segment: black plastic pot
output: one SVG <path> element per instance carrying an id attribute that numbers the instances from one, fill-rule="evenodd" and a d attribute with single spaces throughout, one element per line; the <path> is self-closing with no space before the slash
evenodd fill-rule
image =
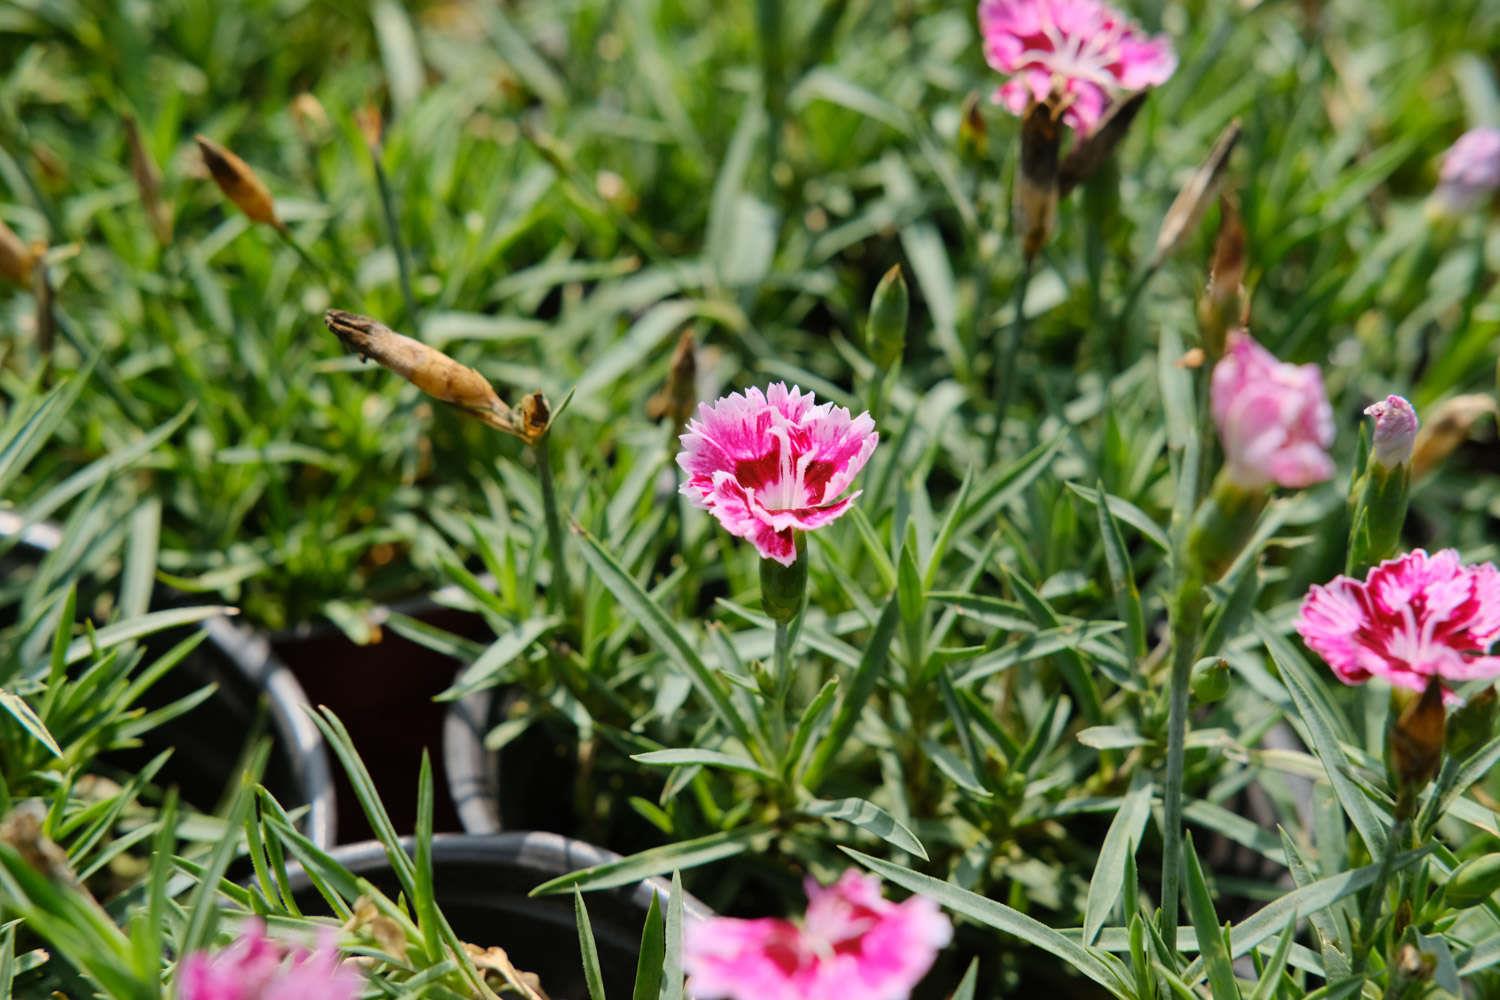
<path id="1" fill-rule="evenodd" d="M 501 946 L 520 970 L 535 973 L 552 1000 L 584 1000 L 586 993 L 571 894 L 534 898 L 527 895 L 534 887 L 561 874 L 619 859 L 619 855 L 586 843 L 546 832 L 509 832 L 490 835 L 438 834 L 433 839 L 434 885 L 438 906 L 462 940 L 484 947 Z M 588 893 L 586 901 L 608 995 L 628 997 L 633 982 L 641 931 L 652 894 L 661 894 L 664 906 L 669 886 L 661 879 L 651 879 L 625 887 Z M 399 889 L 382 844 L 371 841 L 340 846 L 331 857 L 393 898 Z M 326 905 L 301 869 L 294 866 L 289 873 L 291 887 L 303 912 L 326 912 Z M 689 896 L 683 901 L 686 914 L 697 919 L 713 915 L 698 901 Z M 403 845 L 411 851 L 410 838 Z"/>
<path id="2" fill-rule="evenodd" d="M 578 761 L 575 735 L 570 729 L 543 721 L 534 725 L 498 753 L 483 746 L 486 735 L 507 715 L 507 709 L 519 695 L 516 689 L 502 688 L 476 691 L 449 705 L 443 724 L 443 756 L 449 792 L 465 833 L 486 834 L 506 829 L 544 830 L 574 836 L 583 834 L 573 797 Z"/>
<path id="3" fill-rule="evenodd" d="M 214 695 L 190 711 L 145 734 L 142 748 L 111 754 L 106 763 L 125 772 L 134 771 L 168 746 L 175 751 L 156 779 L 158 785 L 177 787 L 188 804 L 211 811 L 234 785 L 248 738 L 261 728 L 272 737 L 272 750 L 262 782 L 288 810 L 307 807 L 300 820 L 301 830 L 319 846 L 331 846 L 336 840 L 335 792 L 326 744 L 310 716 L 311 705 L 293 675 L 273 654 L 266 636 L 220 615 L 201 623 L 207 638 L 145 693 L 145 704 L 152 707 L 168 704 L 209 684 L 217 685 Z M 0 511 L 0 537 L 21 537 L 5 560 L 13 566 L 34 561 L 58 546 L 62 538 L 57 528 L 43 523 L 22 529 L 14 514 Z M 147 662 L 182 638 L 180 630 L 144 640 Z"/>

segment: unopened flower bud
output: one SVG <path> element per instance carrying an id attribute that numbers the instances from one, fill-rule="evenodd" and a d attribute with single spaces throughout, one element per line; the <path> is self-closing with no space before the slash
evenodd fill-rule
<path id="1" fill-rule="evenodd" d="M 1500 888 L 1500 853 L 1491 853 L 1462 862 L 1452 873 L 1444 888 L 1443 900 L 1452 909 L 1465 909 L 1487 902 Z"/>
<path id="2" fill-rule="evenodd" d="M 1437 187 L 1434 192 L 1430 209 L 1435 215 L 1453 217 L 1461 216 L 1478 208 L 1500 188 L 1500 127 L 1478 127 L 1465 132 L 1444 155 Z"/>
<path id="3" fill-rule="evenodd" d="M 545 434 L 551 417 L 545 398 L 538 392 L 524 399 L 519 411 L 511 409 L 499 396 L 485 377 L 434 348 L 401 334 L 370 318 L 339 310 L 329 310 L 325 315 L 325 323 L 347 348 L 401 376 L 427 394 L 466 412 L 493 428 L 533 442 Z"/>
<path id="4" fill-rule="evenodd" d="M 0 275 L 21 287 L 27 288 L 31 286 L 33 270 L 37 264 L 38 255 L 12 230 L 0 220 Z"/>
<path id="5" fill-rule="evenodd" d="M 1149 88 L 1131 93 L 1110 106 L 1097 127 L 1075 143 L 1058 170 L 1058 197 L 1066 197 L 1073 189 L 1093 175 L 1112 155 L 1125 138 L 1135 118 L 1143 106 L 1150 92 Z"/>
<path id="6" fill-rule="evenodd" d="M 1445 750 L 1454 761 L 1462 762 L 1493 738 L 1497 713 L 1500 702 L 1492 685 L 1471 697 L 1461 706 L 1454 711 L 1448 721 Z"/>
<path id="7" fill-rule="evenodd" d="M 970 92 L 965 99 L 961 111 L 958 134 L 958 144 L 960 155 L 967 159 L 983 162 L 988 156 L 988 137 L 986 120 L 983 115 L 980 95 L 976 92 Z"/>
<path id="8" fill-rule="evenodd" d="M 199 134 L 195 138 L 205 165 L 222 193 L 254 222 L 269 225 L 279 230 L 286 228 L 277 216 L 269 191 L 250 167 L 237 154 Z"/>
<path id="9" fill-rule="evenodd" d="M 168 246 L 172 240 L 173 219 L 170 207 L 161 199 L 161 175 L 147 148 L 138 123 L 134 116 L 125 115 L 124 122 L 131 160 L 131 169 L 146 216 L 154 237 L 161 246 Z"/>
<path id="10" fill-rule="evenodd" d="M 866 352 L 883 374 L 899 362 L 904 352 L 909 312 L 909 293 L 900 264 L 892 266 L 882 278 L 872 296 L 866 330 Z"/>
<path id="11" fill-rule="evenodd" d="M 1222 700 L 1228 693 L 1230 688 L 1230 670 L 1228 662 L 1221 657 L 1203 661 L 1196 665 L 1191 677 L 1191 691 L 1194 698 L 1200 703 L 1209 704 Z"/>
<path id="12" fill-rule="evenodd" d="M 1500 415 L 1500 408 L 1492 397 L 1484 394 L 1470 394 L 1453 397 L 1439 404 L 1417 434 L 1411 464 L 1413 479 L 1419 479 L 1434 470 L 1465 440 L 1478 420 L 1488 414 Z"/>
<path id="13" fill-rule="evenodd" d="M 1391 395 L 1363 411 L 1375 420 L 1373 443 L 1365 470 L 1353 490 L 1354 505 L 1346 573 L 1357 576 L 1372 566 L 1395 555 L 1399 547 L 1406 516 L 1411 475 L 1410 459 L 1418 425 L 1416 412 L 1401 396 Z"/>
<path id="14" fill-rule="evenodd" d="M 1419 793 L 1431 781 L 1440 764 L 1445 741 L 1446 716 L 1440 680 L 1433 678 L 1419 697 L 1401 688 L 1392 689 L 1392 708 L 1400 711 L 1388 729 L 1388 764 L 1398 792 L 1396 810 L 1399 818 L 1408 818 Z"/>
<path id="15" fill-rule="evenodd" d="M 1054 225 L 1058 198 L 1058 153 L 1060 141 L 1059 119 L 1063 109 L 1055 93 L 1043 101 L 1033 102 L 1024 115 L 1021 128 L 1021 153 L 1016 181 L 1015 202 L 1017 229 L 1021 237 L 1023 254 L 1028 261 L 1034 259 L 1050 237 Z"/>
<path id="16" fill-rule="evenodd" d="M 1209 282 L 1197 304 L 1197 314 L 1202 341 L 1208 354 L 1216 359 L 1224 353 L 1228 331 L 1244 325 L 1247 320 L 1247 299 L 1244 283 L 1247 235 L 1236 197 L 1226 193 L 1220 197 L 1220 221 L 1211 265 Z"/>
<path id="17" fill-rule="evenodd" d="M 1375 403 L 1365 409 L 1364 413 L 1375 420 L 1371 458 L 1373 462 L 1391 470 L 1410 461 L 1418 430 L 1418 418 L 1411 404 L 1399 395 L 1388 395 L 1387 399 Z"/>
<path id="18" fill-rule="evenodd" d="M 764 558 L 760 559 L 760 578 L 763 610 L 773 621 L 783 624 L 791 622 L 801 610 L 806 590 L 808 574 L 805 536 L 800 532 L 796 532 L 794 561 L 788 566 L 774 559 Z"/>
<path id="19" fill-rule="evenodd" d="M 1242 131 L 1239 120 L 1233 120 L 1219 136 L 1207 157 L 1181 189 L 1166 213 L 1156 243 L 1150 266 L 1154 269 L 1175 251 L 1196 226 L 1208 204 L 1215 196 L 1225 168 Z"/>
<path id="20" fill-rule="evenodd" d="M 310 145 L 321 143 L 329 132 L 330 122 L 326 111 L 318 98 L 309 92 L 302 92 L 295 96 L 290 105 L 292 119 L 300 137 L 305 144 Z"/>

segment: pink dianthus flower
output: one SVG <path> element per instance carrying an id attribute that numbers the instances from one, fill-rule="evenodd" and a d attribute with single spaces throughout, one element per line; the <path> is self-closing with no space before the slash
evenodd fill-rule
<path id="1" fill-rule="evenodd" d="M 356 1000 L 363 980 L 354 966 L 339 961 L 337 949 L 331 940 L 325 938 L 314 951 L 287 947 L 266 936 L 263 922 L 252 919 L 238 940 L 216 953 L 198 952 L 184 958 L 176 976 L 176 1000 Z"/>
<path id="2" fill-rule="evenodd" d="M 980 0 L 978 13 L 986 61 L 994 70 L 1012 77 L 996 91 L 995 99 L 1013 113 L 1022 114 L 1032 100 L 1042 101 L 1052 92 L 1054 77 L 1060 82 L 1067 105 L 1063 120 L 1081 136 L 1092 132 L 1116 93 L 1134 91 L 1166 82 L 1178 64 L 1169 39 L 1145 35 L 1122 14 L 1098 0 Z"/>
<path id="3" fill-rule="evenodd" d="M 917 896 L 898 904 L 883 898 L 879 879 L 849 869 L 832 886 L 822 887 L 810 878 L 805 884 L 809 902 L 804 920 L 712 918 L 686 926 L 683 964 L 689 975 L 687 992 L 698 1000 L 904 1000 L 929 969 L 937 954 L 951 940 L 951 924 L 933 901 Z"/>
<path id="4" fill-rule="evenodd" d="M 1212 412 L 1224 448 L 1227 475 L 1241 487 L 1256 488 L 1274 483 L 1289 488 L 1302 488 L 1331 478 L 1335 468 L 1327 452 L 1334 438 L 1333 416 L 1317 365 L 1293 365 L 1280 361 L 1241 329 L 1230 334 L 1227 352 L 1213 369 L 1210 391 Z"/>
<path id="5" fill-rule="evenodd" d="M 1313 586 L 1304 600 L 1296 627 L 1307 646 L 1325 660 L 1343 683 L 1354 685 L 1378 676 L 1393 685 L 1421 692 L 1434 677 L 1446 683 L 1500 677 L 1500 657 L 1488 653 L 1500 634 L 1500 572 L 1492 563 L 1465 566 L 1451 548 L 1430 556 L 1420 549 L 1372 568 L 1363 582 L 1341 575 L 1324 585 Z"/>
<path id="6" fill-rule="evenodd" d="M 1477 207 L 1500 186 L 1500 128 L 1478 127 L 1465 132 L 1445 153 L 1441 165 L 1436 196 L 1439 202 L 1452 213 L 1464 212 Z"/>
<path id="7" fill-rule="evenodd" d="M 866 463 L 879 440 L 871 417 L 865 412 L 854 418 L 847 409 L 828 403 L 816 405 L 813 395 L 775 382 L 764 393 L 756 386 L 720 399 L 711 406 L 703 403 L 681 438 L 683 449 L 676 460 L 688 477 L 680 489 L 694 504 L 711 512 L 731 534 L 751 541 L 762 556 L 790 567 L 796 560 L 795 531 L 816 530 L 840 517 L 859 494 L 839 498 Z"/>

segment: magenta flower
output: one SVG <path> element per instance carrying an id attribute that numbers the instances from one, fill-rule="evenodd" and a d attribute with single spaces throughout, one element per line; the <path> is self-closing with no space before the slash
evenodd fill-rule
<path id="1" fill-rule="evenodd" d="M 832 885 L 824 888 L 811 879 L 805 883 L 809 901 L 802 923 L 772 918 L 752 919 L 714 918 L 687 925 L 682 959 L 689 978 L 686 991 L 697 1000 L 905 1000 L 951 937 L 951 925 L 934 902 L 917 896 L 898 904 L 882 898 L 879 878 L 848 870 Z"/>
<path id="2" fill-rule="evenodd" d="M 813 394 L 775 382 L 764 392 L 754 387 L 722 398 L 712 405 L 700 404 L 698 418 L 689 422 L 677 461 L 688 477 L 680 489 L 694 504 L 711 512 L 732 535 L 750 540 L 762 556 L 790 567 L 796 559 L 795 530 L 814 531 L 840 517 L 859 494 L 838 499 L 870 457 L 879 439 L 867 412 L 852 418 L 848 410 L 829 403 L 815 405 Z"/>
<path id="3" fill-rule="evenodd" d="M 1418 429 L 1418 420 L 1415 410 L 1407 400 L 1397 395 L 1389 395 L 1385 400 L 1377 402 L 1366 408 L 1363 412 L 1374 419 L 1375 424 L 1372 445 L 1373 457 L 1377 463 L 1387 468 L 1394 468 L 1410 461 Z"/>
<path id="4" fill-rule="evenodd" d="M 1453 682 L 1500 677 L 1500 656 L 1488 654 L 1500 634 L 1500 573 L 1493 564 L 1463 566 L 1456 551 L 1449 549 L 1431 556 L 1419 549 L 1370 569 L 1364 582 L 1340 575 L 1325 585 L 1312 587 L 1304 600 L 1296 627 L 1307 646 L 1324 659 L 1343 683 L 1354 685 L 1378 676 L 1393 685 L 1421 692 L 1432 678 Z"/>
<path id="5" fill-rule="evenodd" d="M 353 1000 L 359 993 L 363 979 L 353 965 L 340 962 L 334 942 L 326 937 L 315 951 L 288 947 L 266 936 L 262 921 L 252 920 L 237 940 L 217 953 L 197 952 L 183 959 L 176 977 L 176 1000 Z"/>
<path id="6" fill-rule="evenodd" d="M 1057 81 L 1068 104 L 1063 120 L 1082 136 L 1092 131 L 1116 93 L 1162 84 L 1174 73 L 1178 61 L 1168 38 L 1146 36 L 1122 14 L 1097 0 L 981 0 L 978 11 L 986 61 L 994 70 L 1012 77 L 996 91 L 995 100 L 1013 113 L 1021 115 L 1032 101 L 1044 101 Z"/>
<path id="7" fill-rule="evenodd" d="M 1477 207 L 1500 186 L 1500 128 L 1481 127 L 1469 130 L 1455 142 L 1445 154 L 1440 168 L 1439 183 L 1435 194 L 1439 202 L 1450 212 L 1461 213 Z"/>
<path id="8" fill-rule="evenodd" d="M 1333 417 L 1317 366 L 1284 364 L 1242 330 L 1230 333 L 1227 352 L 1214 368 L 1211 380 L 1211 409 L 1224 447 L 1227 475 L 1241 487 L 1258 488 L 1274 483 L 1290 488 L 1305 487 L 1332 477 L 1335 468 L 1327 452 L 1334 438 Z"/>

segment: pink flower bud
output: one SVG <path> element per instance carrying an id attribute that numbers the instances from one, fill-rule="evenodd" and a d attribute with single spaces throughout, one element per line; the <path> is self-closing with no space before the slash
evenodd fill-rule
<path id="1" fill-rule="evenodd" d="M 1245 330 L 1231 332 L 1227 352 L 1214 368 L 1211 380 L 1211 408 L 1225 452 L 1227 475 L 1240 486 L 1254 488 L 1275 484 L 1290 488 L 1303 488 L 1331 478 L 1335 467 L 1327 452 L 1334 439 L 1333 417 L 1317 366 L 1285 364 L 1253 340 Z"/>
<path id="2" fill-rule="evenodd" d="M 1435 196 L 1440 208 L 1452 214 L 1460 214 L 1476 208 L 1500 186 L 1500 128 L 1481 127 L 1465 132 L 1444 155 Z"/>
<path id="3" fill-rule="evenodd" d="M 1397 395 L 1389 395 L 1384 401 L 1376 402 L 1364 410 L 1365 415 L 1372 417 L 1375 422 L 1373 441 L 1373 458 L 1379 464 L 1387 468 L 1394 468 L 1410 461 L 1418 429 L 1418 419 L 1414 409 L 1408 401 Z"/>

